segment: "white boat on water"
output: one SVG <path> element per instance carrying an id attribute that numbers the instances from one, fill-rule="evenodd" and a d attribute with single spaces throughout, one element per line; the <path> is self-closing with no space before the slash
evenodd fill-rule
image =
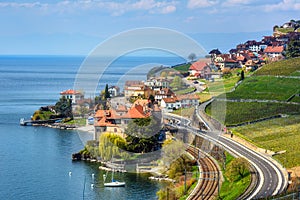
<path id="1" fill-rule="evenodd" d="M 104 183 L 104 186 L 107 187 L 124 187 L 125 186 L 125 182 L 113 181 L 112 182 L 106 183 Z"/>
<path id="2" fill-rule="evenodd" d="M 104 184 L 105 187 L 123 187 L 125 186 L 125 182 L 120 182 L 116 180 L 114 180 L 113 176 L 114 178 L 114 170 L 112 170 L 112 177 L 111 182 L 105 183 Z M 106 177 L 104 174 L 104 183 L 106 178 Z"/>

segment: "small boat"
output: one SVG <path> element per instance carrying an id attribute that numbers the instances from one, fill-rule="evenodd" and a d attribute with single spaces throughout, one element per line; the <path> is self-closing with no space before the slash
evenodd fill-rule
<path id="1" fill-rule="evenodd" d="M 124 187 L 125 186 L 125 182 L 120 182 L 116 180 L 114 180 L 113 176 L 114 178 L 114 170 L 112 170 L 112 177 L 111 182 L 105 183 L 104 184 L 105 187 Z M 104 180 L 105 182 L 105 179 Z"/>
<path id="2" fill-rule="evenodd" d="M 124 187 L 125 186 L 125 182 L 113 181 L 112 182 L 106 183 L 104 183 L 104 186 L 107 187 Z"/>

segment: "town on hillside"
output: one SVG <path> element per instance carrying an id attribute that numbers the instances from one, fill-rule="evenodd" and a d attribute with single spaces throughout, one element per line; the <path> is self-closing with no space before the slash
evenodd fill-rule
<path id="1" fill-rule="evenodd" d="M 270 157 L 292 152 L 276 148 L 282 148 L 282 143 L 274 147 L 259 148 L 236 136 L 233 132 L 235 127 L 244 126 L 275 119 L 286 120 L 291 114 L 293 119 L 299 115 L 300 91 L 297 85 L 300 75 L 298 66 L 288 64 L 288 70 L 283 70 L 281 65 L 271 72 L 272 64 L 290 60 L 300 62 L 289 58 L 300 57 L 300 21 L 292 20 L 280 26 L 273 26 L 273 36 L 263 36 L 261 41 L 250 40 L 238 45 L 227 53 L 223 53 L 217 49 L 212 49 L 206 57 L 195 60 L 197 52 L 192 52 L 189 57 L 190 62 L 170 67 L 154 67 L 149 71 L 145 80 L 127 80 L 122 87 L 118 85 L 106 85 L 95 98 L 86 98 L 84 91 L 70 89 L 60 92 L 60 98 L 55 105 L 42 107 L 34 113 L 30 121 L 22 121 L 23 125 L 29 123 L 64 129 L 77 129 L 85 131 L 91 131 L 93 138 L 85 144 L 84 149 L 72 155 L 72 161 L 87 160 L 101 163 L 100 170 L 117 170 L 122 173 L 129 169 L 138 172 L 148 172 L 160 174 L 150 180 L 169 180 L 179 192 L 173 192 L 168 189 L 161 189 L 158 193 L 160 200 L 171 194 L 176 200 L 187 194 L 191 186 L 196 183 L 199 162 L 207 166 L 204 170 L 204 175 L 208 175 L 208 179 L 203 181 L 213 180 L 205 189 L 207 193 L 212 192 L 210 197 L 216 194 L 226 196 L 228 189 L 222 193 L 218 187 L 221 181 L 219 170 L 212 158 L 217 160 L 225 177 L 230 184 L 243 186 L 235 196 L 241 199 L 245 198 L 257 189 L 253 181 L 257 183 L 262 180 L 256 177 L 260 173 L 264 173 L 265 179 L 263 184 L 274 187 L 273 191 L 277 190 L 274 182 L 289 180 L 289 184 L 293 183 L 298 184 L 289 176 L 293 173 L 289 171 L 284 179 L 274 171 L 286 172 L 286 170 L 267 162 L 262 158 L 256 157 L 258 152 L 263 155 Z M 211 104 L 215 101 L 217 107 L 222 107 L 222 102 L 227 101 L 226 120 L 222 122 L 217 113 L 213 114 Z M 219 145 L 220 141 L 245 157 L 246 158 L 236 158 Z M 194 199 L 199 199 L 204 189 L 195 187 L 197 192 Z M 273 194 L 266 194 L 262 189 L 256 198 L 264 198 Z M 235 163 L 242 171 L 235 171 L 230 163 Z M 251 168 L 247 159 L 257 163 Z M 243 145 L 250 149 L 254 149 L 252 153 L 244 149 Z M 225 92 L 228 98 L 218 98 Z M 282 191 L 287 186 L 283 184 L 279 186 Z M 250 134 L 251 136 L 257 131 L 256 126 Z M 255 173 L 251 171 L 254 167 L 259 168 Z M 265 88 L 266 82 L 264 74 L 269 79 Z M 210 152 L 204 154 L 199 149 Z M 214 135 L 219 131 L 222 136 Z M 262 75 L 254 74 L 260 71 Z M 280 90 L 280 84 L 285 85 Z M 220 139 L 217 143 L 214 137 Z M 298 131 L 291 128 L 293 133 Z M 262 132 L 274 131 L 270 129 Z M 289 165 L 294 166 L 297 161 Z M 275 139 L 270 142 L 279 141 Z M 240 142 L 244 145 L 236 144 Z"/>

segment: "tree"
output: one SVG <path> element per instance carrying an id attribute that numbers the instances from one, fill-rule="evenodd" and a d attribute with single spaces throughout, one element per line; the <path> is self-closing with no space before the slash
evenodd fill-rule
<path id="1" fill-rule="evenodd" d="M 114 157 L 120 157 L 124 158 L 128 157 L 128 153 L 122 150 L 126 148 L 126 143 L 125 139 L 118 135 L 113 133 L 103 133 L 100 135 L 99 142 L 99 154 L 102 159 L 106 161 L 108 161 L 112 159 Z"/>
<path id="2" fill-rule="evenodd" d="M 288 58 L 299 57 L 300 55 L 300 40 L 293 40 L 295 39 L 291 40 L 288 44 L 288 46 L 286 52 L 286 57 Z"/>
<path id="3" fill-rule="evenodd" d="M 130 121 L 129 122 L 125 131 L 126 134 L 129 135 L 137 137 L 141 137 L 148 138 L 155 135 L 156 134 L 160 131 L 161 127 L 159 123 L 160 123 L 159 120 L 161 119 L 157 119 L 152 116 L 152 117 L 143 118 L 139 119 L 134 119 Z"/>
<path id="4" fill-rule="evenodd" d="M 62 96 L 59 101 L 55 104 L 55 109 L 56 113 L 60 114 L 63 117 L 68 117 L 73 118 L 72 111 L 72 100 L 70 99 L 68 99 L 64 96 Z"/>
<path id="5" fill-rule="evenodd" d="M 147 118 L 135 119 L 130 121 L 125 131 L 126 135 L 127 135 L 126 139 L 127 145 L 127 150 L 133 152 L 139 153 L 143 152 L 144 153 L 152 151 L 158 144 L 158 138 L 159 132 L 161 128 L 159 125 L 158 120 L 153 117 L 149 117 Z"/>
<path id="6" fill-rule="evenodd" d="M 186 148 L 185 144 L 181 141 L 177 140 L 176 141 L 169 139 L 170 140 L 165 140 L 163 144 L 162 150 L 163 154 L 163 158 L 162 159 L 164 163 L 165 166 L 169 167 L 171 164 L 172 163 L 180 157 L 185 153 Z"/>
<path id="7" fill-rule="evenodd" d="M 237 181 L 243 178 L 248 174 L 250 173 L 249 170 L 249 162 L 244 158 L 235 158 L 230 162 L 226 171 L 226 175 L 228 179 L 228 180 L 232 182 Z"/>
<path id="8" fill-rule="evenodd" d="M 176 76 L 175 76 L 171 84 L 169 85 L 176 90 L 177 89 L 178 89 L 182 88 L 183 84 L 183 82 L 181 78 L 182 77 Z"/>
<path id="9" fill-rule="evenodd" d="M 155 100 L 155 97 L 151 94 L 148 99 L 149 100 L 151 101 L 151 104 L 153 104 Z"/>
<path id="10" fill-rule="evenodd" d="M 245 76 L 244 74 L 244 70 L 241 71 L 241 76 L 240 80 L 244 80 Z"/>
<path id="11" fill-rule="evenodd" d="M 160 77 L 167 78 L 168 74 L 167 71 L 162 71 L 160 75 Z"/>
<path id="12" fill-rule="evenodd" d="M 189 53 L 188 59 L 192 61 L 193 62 L 196 57 L 196 54 L 195 53 L 191 53 L 190 55 Z"/>
<path id="13" fill-rule="evenodd" d="M 86 106 L 82 105 L 79 106 L 79 108 L 78 106 L 76 110 L 79 115 L 83 118 L 85 114 L 88 114 L 89 110 Z"/>
<path id="14" fill-rule="evenodd" d="M 104 92 L 104 100 L 108 100 L 106 99 L 110 98 L 110 94 L 108 90 L 108 84 L 106 84 Z"/>

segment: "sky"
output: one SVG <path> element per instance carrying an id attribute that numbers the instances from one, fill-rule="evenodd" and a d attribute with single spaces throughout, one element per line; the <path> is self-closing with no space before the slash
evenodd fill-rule
<path id="1" fill-rule="evenodd" d="M 68 1 L 48 0 L 44 1 L 26 0 L 12 0 L 4 1 L 0 0 L 0 55 L 87 55 L 100 43 L 121 32 L 137 28 L 150 27 L 160 27 L 175 30 L 187 35 L 194 39 L 208 51 L 214 48 L 219 48 L 222 52 L 226 52 L 238 44 L 250 39 L 260 40 L 265 35 L 271 35 L 273 26 L 280 25 L 292 19 L 300 20 L 300 0 L 188 0 L 184 1 L 176 0 L 128 0 L 122 1 L 100 0 L 72 0 Z"/>

